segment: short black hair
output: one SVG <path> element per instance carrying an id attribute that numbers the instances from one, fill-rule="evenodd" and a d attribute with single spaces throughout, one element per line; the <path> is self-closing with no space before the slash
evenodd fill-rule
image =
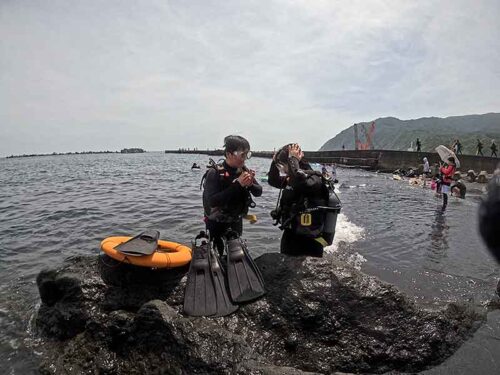
<path id="1" fill-rule="evenodd" d="M 455 158 L 454 157 L 450 157 L 449 156 L 448 161 L 450 161 L 455 164 L 456 162 L 455 163 Z"/>
<path id="2" fill-rule="evenodd" d="M 232 153 L 235 151 L 243 151 L 250 150 L 250 145 L 248 141 L 244 138 L 240 136 L 236 135 L 229 135 L 224 138 L 224 149 L 226 154 L 228 153 Z"/>

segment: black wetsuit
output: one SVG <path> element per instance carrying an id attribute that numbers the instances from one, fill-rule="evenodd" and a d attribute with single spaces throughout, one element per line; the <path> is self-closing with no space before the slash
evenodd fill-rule
<path id="1" fill-rule="evenodd" d="M 322 257 L 323 253 L 323 244 L 314 239 L 314 234 L 306 235 L 297 233 L 297 217 L 293 217 L 296 212 L 300 210 L 305 198 L 311 200 L 317 199 L 324 200 L 328 195 L 328 191 L 324 184 L 320 173 L 314 173 L 310 165 L 306 162 L 300 161 L 294 157 L 288 159 L 288 177 L 280 175 L 274 161 L 271 164 L 268 176 L 268 182 L 271 186 L 282 189 L 282 195 L 279 203 L 281 223 L 284 227 L 281 242 L 280 251 L 285 254 L 292 255 L 304 255 Z M 324 239 L 330 244 L 333 238 L 331 239 Z M 319 237 L 321 233 L 316 236 Z"/>
<path id="2" fill-rule="evenodd" d="M 252 186 L 248 187 L 242 187 L 237 179 L 243 170 L 231 167 L 224 161 L 221 169 L 212 168 L 208 170 L 205 182 L 203 196 L 203 200 L 205 211 L 205 216 L 206 228 L 209 232 L 210 236 L 221 255 L 223 250 L 222 235 L 230 228 L 242 235 L 242 218 L 248 212 L 249 204 L 252 202 L 250 194 L 256 197 L 262 196 L 262 185 L 261 187 L 255 179 Z"/>

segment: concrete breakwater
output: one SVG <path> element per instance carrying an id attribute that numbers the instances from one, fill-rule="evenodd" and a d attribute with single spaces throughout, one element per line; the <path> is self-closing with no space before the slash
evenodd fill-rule
<path id="1" fill-rule="evenodd" d="M 390 172 L 400 168 L 408 169 L 410 167 L 417 168 L 422 162 L 423 157 L 427 157 L 431 165 L 440 161 L 438 153 L 400 151 L 392 150 L 346 150 L 344 151 L 306 151 L 305 156 L 310 162 L 319 163 L 335 163 L 339 165 L 343 165 Z M 492 173 L 500 162 L 500 159 L 491 157 L 468 155 L 458 155 L 461 164 L 460 171 L 466 171 L 471 170 Z M 178 153 L 201 154 L 212 156 L 223 156 L 223 150 L 168 150 L 164 153 Z M 251 153 L 255 157 L 260 157 L 271 158 L 274 152 L 270 151 L 256 151 Z"/>

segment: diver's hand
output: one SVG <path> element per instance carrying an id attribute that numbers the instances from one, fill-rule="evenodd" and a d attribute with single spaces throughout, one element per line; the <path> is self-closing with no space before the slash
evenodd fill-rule
<path id="1" fill-rule="evenodd" d="M 241 173 L 237 180 L 242 187 L 248 187 L 252 185 L 254 179 L 251 173 L 244 171 L 246 172 Z"/>
<path id="2" fill-rule="evenodd" d="M 304 155 L 299 145 L 297 144 L 293 144 L 289 146 L 289 156 L 292 157 L 292 156 L 296 158 L 300 161 Z"/>

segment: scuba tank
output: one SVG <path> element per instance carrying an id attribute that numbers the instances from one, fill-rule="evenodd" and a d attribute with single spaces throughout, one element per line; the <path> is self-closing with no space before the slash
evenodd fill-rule
<path id="1" fill-rule="evenodd" d="M 332 182 L 328 181 L 328 190 L 329 194 L 327 206 L 322 209 L 325 211 L 325 219 L 323 231 L 323 236 L 326 241 L 330 246 L 333 241 L 333 237 L 334 239 L 338 214 L 339 214 L 342 206 L 339 198 L 335 192 L 334 187 Z"/>

